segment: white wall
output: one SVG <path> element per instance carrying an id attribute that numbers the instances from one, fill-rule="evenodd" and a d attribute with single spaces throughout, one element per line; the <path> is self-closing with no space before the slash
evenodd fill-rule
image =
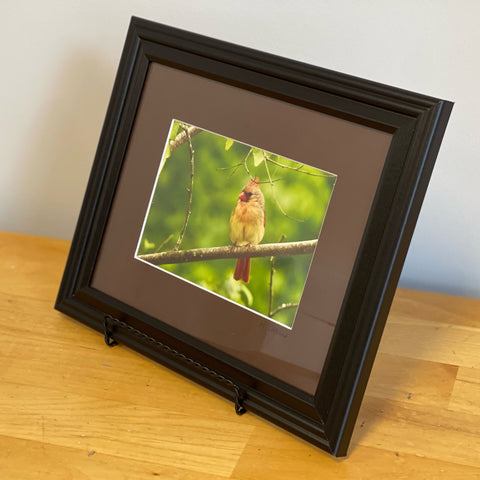
<path id="1" fill-rule="evenodd" d="M 401 285 L 480 298 L 480 197 L 478 190 L 480 171 L 479 95 L 480 75 L 480 3 L 476 0 L 362 0 L 288 0 L 187 0 L 176 2 L 161 0 L 42 0 L 2 0 L 0 46 L 2 66 L 0 78 L 1 111 L 0 122 L 0 229 L 71 239 L 90 170 L 130 17 L 134 15 L 343 72 L 450 100 L 456 102 L 402 275 Z"/>

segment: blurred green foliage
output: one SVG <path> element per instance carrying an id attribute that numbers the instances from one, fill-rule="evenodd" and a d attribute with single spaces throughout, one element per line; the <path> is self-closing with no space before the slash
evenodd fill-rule
<path id="1" fill-rule="evenodd" d="M 266 227 L 262 243 L 291 242 L 318 238 L 335 182 L 336 176 L 206 131 L 202 131 L 191 138 L 194 154 L 194 176 L 191 203 L 191 212 L 181 245 L 180 250 L 230 245 L 229 230 L 229 218 L 243 186 L 253 177 L 258 176 L 265 199 Z M 191 156 L 187 141 L 172 152 L 167 147 L 162 163 L 137 254 L 142 254 L 172 250 L 185 223 L 188 201 L 191 170 Z M 247 284 L 233 279 L 234 259 L 167 265 L 159 267 L 266 316 L 269 314 L 271 257 L 251 259 L 251 281 Z M 296 255 L 289 257 L 278 257 L 274 259 L 272 311 L 283 304 L 297 304 L 300 300 L 308 272 L 312 255 Z M 295 318 L 296 308 L 281 309 L 272 319 L 291 327 Z M 184 126 L 175 120 L 172 125 L 169 141 L 185 130 Z"/>

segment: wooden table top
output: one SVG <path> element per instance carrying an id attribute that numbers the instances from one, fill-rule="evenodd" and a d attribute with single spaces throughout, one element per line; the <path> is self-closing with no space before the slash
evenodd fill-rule
<path id="1" fill-rule="evenodd" d="M 480 479 L 480 300 L 401 289 L 397 291 L 355 430 L 348 457 L 336 459 L 285 431 L 250 413 L 239 417 L 234 413 L 233 404 L 121 345 L 112 349 L 106 347 L 101 334 L 52 309 L 71 242 L 47 238 L 0 232 L 0 479 L 148 479 L 157 477 L 177 480 L 318 479 L 381 480 L 406 479 Z"/>

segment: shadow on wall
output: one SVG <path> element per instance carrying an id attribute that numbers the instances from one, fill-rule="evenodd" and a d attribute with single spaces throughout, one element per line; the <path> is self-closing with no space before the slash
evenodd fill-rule
<path id="1" fill-rule="evenodd" d="M 91 51 L 69 55 L 65 62 L 59 62 L 62 68 L 58 76 L 58 81 L 51 85 L 42 108 L 31 115 L 36 122 L 33 136 L 25 141 L 25 149 L 17 168 L 18 179 L 13 218 L 8 220 L 12 227 L 6 229 L 27 233 L 68 239 L 72 237 L 81 205 L 113 84 L 115 69 L 112 62 L 104 62 Z"/>

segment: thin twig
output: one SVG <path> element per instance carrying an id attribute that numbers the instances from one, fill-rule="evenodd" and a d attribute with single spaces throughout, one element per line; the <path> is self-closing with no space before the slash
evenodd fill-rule
<path id="1" fill-rule="evenodd" d="M 169 264 L 174 264 L 217 259 L 246 258 L 264 257 L 271 256 L 287 256 L 313 253 L 317 243 L 317 239 L 304 241 L 266 244 L 245 246 L 232 248 L 232 245 L 217 247 L 205 248 L 177 251 L 172 250 L 164 252 L 140 255 L 137 258 L 156 265 Z"/>
<path id="2" fill-rule="evenodd" d="M 243 164 L 245 169 L 247 173 L 250 178 L 254 178 L 251 175 L 247 165 L 247 160 L 251 153 L 252 153 L 252 149 L 251 147 L 247 153 L 248 154 L 244 157 Z"/>
<path id="3" fill-rule="evenodd" d="M 163 241 L 155 251 L 157 253 L 161 251 L 163 251 L 162 250 L 168 242 L 172 239 L 173 235 L 174 234 L 169 234 L 167 238 Z"/>
<path id="4" fill-rule="evenodd" d="M 271 312 L 273 301 L 273 286 L 274 266 L 274 261 L 275 257 L 271 255 L 270 260 L 270 271 L 269 292 L 269 297 L 268 314 L 269 318 L 271 316 Z"/>
<path id="5" fill-rule="evenodd" d="M 296 168 L 281 164 L 281 163 L 277 162 L 266 156 L 266 160 L 271 163 L 279 167 L 292 170 L 295 171 L 308 175 L 319 177 L 335 177 L 335 175 L 330 173 L 326 172 L 322 174 L 317 174 L 301 170 L 306 166 L 301 164 L 298 168 L 297 166 Z"/>
<path id="6" fill-rule="evenodd" d="M 249 156 L 252 151 L 251 147 L 242 161 L 232 166 L 226 167 L 218 167 L 217 170 L 232 170 L 232 175 L 242 166 L 244 167 L 249 177 L 253 179 L 248 168 L 247 164 L 247 160 Z"/>
<path id="7" fill-rule="evenodd" d="M 284 303 L 275 309 L 269 316 L 269 317 L 273 317 L 275 315 L 279 312 L 283 310 L 295 308 L 297 308 L 299 304 L 297 303 Z"/>
<path id="8" fill-rule="evenodd" d="M 273 198 L 279 209 L 283 215 L 292 220 L 299 222 L 303 222 L 303 220 L 292 217 L 286 213 L 276 197 L 275 191 L 273 183 L 268 166 L 267 161 L 267 157 L 264 151 L 263 153 L 264 159 L 264 163 L 267 174 L 271 188 Z"/>
<path id="9" fill-rule="evenodd" d="M 270 259 L 270 271 L 269 292 L 269 301 L 268 312 L 268 316 L 271 316 L 272 307 L 273 303 L 273 279 L 275 271 L 275 265 L 274 267 L 275 260 L 275 256 L 271 256 Z M 286 236 L 282 234 L 279 240 L 279 243 L 282 243 Z"/>
<path id="10" fill-rule="evenodd" d="M 193 191 L 194 173 L 194 151 L 192 145 L 189 129 L 187 127 L 184 131 L 186 135 L 188 142 L 190 154 L 190 184 L 188 190 L 188 197 L 187 206 L 184 224 L 181 231 L 178 239 L 173 249 L 174 251 L 178 251 L 187 227 L 188 221 L 191 214 L 191 208 Z"/>

